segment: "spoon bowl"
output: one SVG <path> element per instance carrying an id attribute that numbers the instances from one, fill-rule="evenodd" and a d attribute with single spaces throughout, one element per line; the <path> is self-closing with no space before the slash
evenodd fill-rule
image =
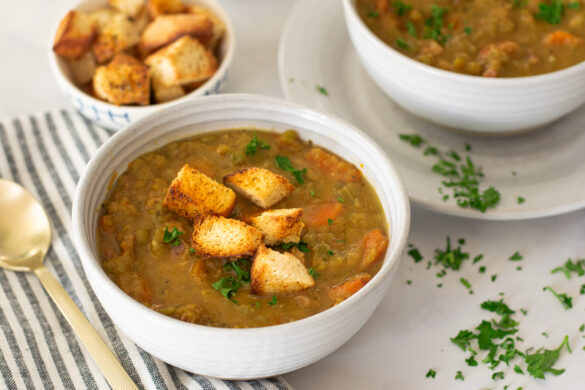
<path id="1" fill-rule="evenodd" d="M 98 365 L 106 378 L 112 389 L 137 389 L 135 384 L 79 309 L 71 299 L 58 281 L 42 263 L 51 243 L 51 227 L 48 216 L 40 203 L 25 189 L 12 181 L 0 178 L 0 267 L 15 271 L 34 272 L 39 278 L 48 293 L 69 323 Z"/>

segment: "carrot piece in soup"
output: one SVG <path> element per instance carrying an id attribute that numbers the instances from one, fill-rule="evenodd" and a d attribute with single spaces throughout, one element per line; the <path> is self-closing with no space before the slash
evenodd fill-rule
<path id="1" fill-rule="evenodd" d="M 329 219 L 333 220 L 342 213 L 344 209 L 342 203 L 335 202 L 331 203 L 322 204 L 314 208 L 306 208 L 304 220 L 307 226 L 323 226 L 327 224 Z"/>
<path id="2" fill-rule="evenodd" d="M 361 261 L 362 268 L 366 268 L 376 263 L 382 259 L 388 245 L 388 238 L 383 234 L 379 228 L 377 228 L 365 234 L 362 245 L 363 251 L 362 263 Z"/>
<path id="3" fill-rule="evenodd" d="M 359 182 L 361 178 L 361 172 L 355 166 L 320 148 L 312 148 L 305 156 L 306 159 L 324 174 L 328 175 L 334 179 L 345 183 L 352 182 Z"/>
<path id="4" fill-rule="evenodd" d="M 584 42 L 583 40 L 563 30 L 557 30 L 545 36 L 543 43 L 547 46 L 563 46 L 574 47 Z"/>
<path id="5" fill-rule="evenodd" d="M 329 289 L 329 297 L 334 300 L 338 303 L 348 298 L 359 290 L 364 286 L 371 280 L 372 276 L 367 273 L 361 273 L 353 276 L 341 283 L 334 286 Z"/>
<path id="6" fill-rule="evenodd" d="M 376 3 L 377 10 L 381 13 L 385 13 L 388 9 L 388 0 L 377 0 Z"/>

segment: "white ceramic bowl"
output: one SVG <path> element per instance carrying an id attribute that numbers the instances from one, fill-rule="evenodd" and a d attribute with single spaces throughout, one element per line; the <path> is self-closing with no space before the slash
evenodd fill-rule
<path id="1" fill-rule="evenodd" d="M 390 47 L 372 33 L 360 18 L 356 10 L 355 0 L 343 0 L 345 22 L 354 46 L 366 70 L 382 90 L 399 105 L 414 114 L 429 120 L 452 128 L 483 133 L 495 133 L 514 132 L 535 128 L 553 121 L 567 114 L 585 103 L 585 61 L 566 69 L 543 75 L 514 78 L 487 78 L 457 74 L 429 66 L 409 58 Z"/>
<path id="2" fill-rule="evenodd" d="M 174 105 L 159 113 L 135 122 L 116 134 L 99 149 L 89 163 L 78 185 L 73 206 L 73 226 L 76 244 L 88 279 L 102 305 L 120 330 L 146 351 L 166 362 L 189 371 L 209 376 L 233 379 L 268 377 L 300 368 L 324 357 L 339 347 L 355 334 L 371 315 L 384 295 L 395 272 L 406 242 L 409 229 L 410 208 L 405 188 L 395 168 L 381 149 L 361 131 L 346 122 L 279 99 L 244 94 L 223 94 L 199 98 Z M 144 306 L 127 295 L 110 280 L 101 267 L 96 242 L 98 211 L 108 192 L 108 184 L 113 172 L 124 172 L 128 163 L 140 155 L 174 140 L 213 130 L 244 127 L 254 127 L 282 132 L 291 128 L 296 129 L 302 138 L 310 139 L 340 155 L 357 166 L 363 165 L 363 173 L 376 190 L 389 223 L 390 244 L 381 269 L 367 285 L 344 302 L 319 314 L 287 324 L 251 329 L 224 329 L 191 324 L 163 315 Z"/>
<path id="3" fill-rule="evenodd" d="M 221 5 L 215 0 L 183 0 L 187 4 L 198 4 L 204 6 L 212 11 L 224 21 L 226 26 L 226 32 L 219 49 L 218 58 L 220 65 L 214 75 L 206 82 L 198 88 L 182 97 L 168 102 L 144 106 L 118 106 L 95 98 L 86 93 L 76 86 L 67 65 L 66 61 L 55 54 L 52 49 L 54 37 L 60 20 L 71 9 L 85 12 L 89 12 L 108 6 L 108 0 L 83 0 L 70 6 L 63 15 L 56 23 L 52 31 L 49 41 L 49 61 L 53 75 L 62 91 L 74 107 L 83 115 L 92 121 L 113 130 L 118 130 L 132 122 L 145 116 L 158 112 L 174 104 L 196 97 L 218 93 L 225 85 L 228 75 L 228 70 L 231 64 L 235 50 L 235 39 L 233 27 L 231 21 Z"/>

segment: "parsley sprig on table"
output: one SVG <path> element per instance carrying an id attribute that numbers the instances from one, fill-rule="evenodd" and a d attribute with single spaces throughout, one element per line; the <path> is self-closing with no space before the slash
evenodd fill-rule
<path id="1" fill-rule="evenodd" d="M 484 177 L 482 168 L 475 165 L 469 156 L 462 157 L 456 152 L 451 150 L 445 153 L 441 153 L 436 147 L 428 145 L 422 153 L 427 156 L 434 156 L 439 160 L 432 166 L 432 171 L 446 178 L 441 182 L 444 187 L 451 189 L 452 193 L 452 197 L 456 199 L 459 207 L 466 208 L 470 208 L 485 212 L 488 208 L 493 208 L 500 202 L 500 193 L 493 186 L 480 191 L 479 183 Z M 399 134 L 400 139 L 417 148 L 427 143 L 419 134 Z M 449 195 L 444 195 L 443 199 L 448 201 Z"/>
<path id="2" fill-rule="evenodd" d="M 275 160 L 279 168 L 280 168 L 288 172 L 291 172 L 299 184 L 304 184 L 304 179 L 303 175 L 305 175 L 307 171 L 307 168 L 301 169 L 297 169 L 293 167 L 288 157 L 284 156 L 275 156 Z"/>
<path id="3" fill-rule="evenodd" d="M 564 266 L 559 267 L 555 268 L 551 271 L 551 275 L 558 272 L 562 272 L 565 275 L 567 279 L 571 279 L 571 273 L 576 273 L 578 277 L 585 276 L 585 259 L 580 259 L 573 262 L 573 260 L 569 258 L 565 263 Z"/>
<path id="4" fill-rule="evenodd" d="M 245 152 L 246 155 L 251 156 L 256 154 L 258 148 L 263 149 L 270 149 L 271 146 L 265 141 L 258 138 L 256 133 L 254 133 L 252 140 L 247 144 Z"/>
<path id="5" fill-rule="evenodd" d="M 165 229 L 163 238 L 163 242 L 171 244 L 173 246 L 180 246 L 181 242 L 179 238 L 183 233 L 184 232 L 179 231 L 175 226 L 171 232 L 168 231 L 168 225 Z"/>
<path id="6" fill-rule="evenodd" d="M 548 291 L 552 293 L 559 301 L 563 306 L 567 310 L 572 308 L 572 297 L 571 297 L 564 293 L 557 293 L 555 290 L 548 286 L 547 286 L 543 288 L 543 291 Z"/>

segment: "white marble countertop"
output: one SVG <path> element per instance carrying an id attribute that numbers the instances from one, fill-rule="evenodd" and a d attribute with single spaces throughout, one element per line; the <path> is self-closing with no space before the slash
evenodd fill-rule
<path id="1" fill-rule="evenodd" d="M 579 295 L 579 287 L 585 283 L 585 278 L 566 279 L 562 274 L 551 275 L 549 271 L 569 258 L 585 257 L 585 211 L 539 220 L 511 222 L 484 222 L 444 216 L 413 207 L 411 242 L 419 248 L 426 260 L 416 265 L 410 256 L 404 256 L 390 290 L 370 320 L 356 336 L 336 352 L 317 363 L 286 375 L 291 385 L 299 389 L 499 389 L 509 384 L 509 389 L 585 389 L 584 350 L 585 340 L 578 327 L 585 322 L 585 295 Z M 50 74 L 47 58 L 49 35 L 56 20 L 72 2 L 63 0 L 29 0 L 25 2 L 8 2 L 0 16 L 0 119 L 69 105 Z M 567 369 L 565 373 L 557 377 L 548 375 L 545 381 L 514 373 L 511 367 L 500 366 L 506 379 L 497 381 L 491 379 L 492 372 L 484 366 L 468 367 L 463 360 L 469 356 L 448 340 L 461 329 L 472 329 L 491 316 L 478 307 L 485 299 L 497 299 L 502 291 L 506 302 L 514 309 L 527 309 L 527 316 L 518 313 L 522 349 L 531 346 L 555 348 L 567 334 L 574 353 L 563 352 L 555 367 Z M 246 92 L 283 96 L 278 83 L 277 52 L 280 32 L 294 0 L 220 0 L 234 21 L 238 46 L 226 92 Z M 444 248 L 447 234 L 455 240 L 462 237 L 466 239 L 465 249 L 473 256 L 482 252 L 484 258 L 477 266 L 467 262 L 459 273 L 450 272 L 442 279 L 435 277 L 438 268 L 426 269 L 427 260 L 432 260 L 435 248 Z M 548 293 L 541 291 L 547 285 L 573 296 L 574 307 L 567 311 Z M 473 286 L 474 294 L 470 295 L 459 281 L 460 276 L 466 278 Z M 509 262 L 508 257 L 518 250 L 525 258 L 519 262 Z M 429 367 L 438 371 L 435 379 L 424 378 Z M 454 381 L 455 372 L 462 371 L 466 381 Z M 480 264 L 488 268 L 485 274 L 477 273 Z M 495 283 L 489 277 L 498 274 Z"/>

